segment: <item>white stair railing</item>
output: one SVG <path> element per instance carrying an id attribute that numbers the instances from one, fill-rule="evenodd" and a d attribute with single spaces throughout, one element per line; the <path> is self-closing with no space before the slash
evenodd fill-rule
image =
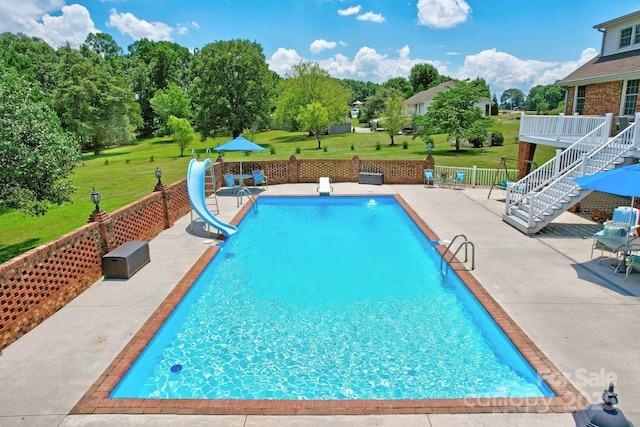
<path id="1" fill-rule="evenodd" d="M 526 183 L 536 182 L 524 179 L 507 189 L 505 215 L 509 215 L 512 209 L 516 209 L 519 204 L 527 204 L 527 227 L 532 228 L 537 221 L 542 221 L 544 216 L 550 218 L 554 211 L 562 212 L 567 205 L 571 205 L 571 200 L 579 194 L 581 188 L 575 183 L 574 179 L 582 176 L 589 175 L 611 168 L 613 164 L 622 162 L 624 155 L 637 147 L 640 137 L 640 118 L 640 113 L 636 117 L 636 122 L 603 144 L 594 144 L 598 137 L 593 132 L 571 147 L 581 147 L 582 152 L 573 148 L 570 153 L 560 153 L 557 157 L 526 177 L 535 176 L 540 179 L 540 183 L 524 194 L 519 194 L 512 190 L 525 187 L 517 187 Z M 567 164 L 562 170 L 557 166 L 561 164 Z M 541 168 L 545 172 L 537 173 Z M 514 205 L 513 200 L 518 200 Z"/>

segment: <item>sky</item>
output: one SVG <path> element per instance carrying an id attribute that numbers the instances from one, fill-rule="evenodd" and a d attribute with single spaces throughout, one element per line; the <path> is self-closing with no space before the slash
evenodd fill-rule
<path id="1" fill-rule="evenodd" d="M 599 53 L 602 36 L 593 26 L 639 10 L 638 3 L 618 0 L 298 0 L 0 0 L 0 32 L 22 33 L 41 38 L 54 47 L 70 44 L 74 48 L 80 46 L 90 32 L 105 32 L 112 36 L 125 53 L 130 44 L 142 38 L 171 41 L 193 50 L 219 40 L 246 39 L 260 44 L 270 68 L 283 76 L 299 61 L 315 61 L 334 77 L 382 83 L 393 77 L 408 77 L 411 67 L 420 63 L 432 64 L 442 74 L 459 79 L 483 77 L 499 99 L 504 90 L 517 87 L 526 95 L 533 86 L 550 84 L 564 77 Z"/>

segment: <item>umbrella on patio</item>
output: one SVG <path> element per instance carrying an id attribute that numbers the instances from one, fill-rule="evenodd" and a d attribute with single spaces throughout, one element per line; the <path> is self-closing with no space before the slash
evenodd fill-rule
<path id="1" fill-rule="evenodd" d="M 263 151 L 266 149 L 246 139 L 242 136 L 239 136 L 234 139 L 213 149 L 218 152 L 229 151 L 240 151 L 242 152 Z M 242 165 L 242 156 L 240 159 L 240 174 L 243 174 Z"/>
<path id="2" fill-rule="evenodd" d="M 640 197 L 640 163 L 631 165 L 586 176 L 573 179 L 577 184 L 584 188 L 627 197 L 631 197 L 631 207 L 633 208 L 635 197 Z M 631 221 L 634 215 L 630 215 L 630 227 L 632 226 Z"/>

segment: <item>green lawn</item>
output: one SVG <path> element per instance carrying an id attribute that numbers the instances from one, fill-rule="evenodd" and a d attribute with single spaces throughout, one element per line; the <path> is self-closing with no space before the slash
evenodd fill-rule
<path id="1" fill-rule="evenodd" d="M 184 178 L 192 149 L 203 159 L 207 148 L 211 149 L 229 140 L 228 135 L 193 143 L 185 152 L 185 156 L 180 158 L 178 146 L 167 138 L 156 138 L 141 140 L 137 144 L 110 149 L 99 155 L 84 154 L 82 162 L 71 177 L 77 190 L 73 197 L 73 203 L 52 206 L 46 215 L 39 217 L 29 217 L 20 212 L 0 208 L 0 263 L 73 230 L 86 223 L 94 207 L 89 196 L 94 186 L 102 196 L 101 207 L 109 213 L 151 193 L 156 183 L 154 172 L 157 166 L 163 171 L 163 182 L 170 184 Z M 304 133 L 275 130 L 255 135 L 254 141 L 268 149 L 264 153 L 249 153 L 243 160 L 269 159 L 287 159 L 293 154 L 302 159 L 321 158 L 348 159 L 357 154 L 362 159 L 424 159 L 427 153 L 426 147 L 421 140 L 406 136 L 395 136 L 395 146 L 389 146 L 390 140 L 388 134 L 380 132 L 355 133 L 324 136 L 320 144 L 328 150 L 318 149 L 317 140 Z M 433 153 L 436 164 L 452 166 L 476 166 L 484 168 L 497 168 L 501 157 L 517 158 L 518 145 L 514 141 L 518 134 L 519 120 L 508 119 L 495 121 L 494 130 L 503 132 L 505 139 L 504 146 L 462 150 L 458 153 L 449 145 L 444 135 L 436 135 Z M 536 153 L 536 160 L 539 165 L 553 156 L 555 151 L 552 147 L 539 146 Z M 228 161 L 238 161 L 239 153 L 230 153 Z M 405 141 L 409 144 L 406 150 L 402 145 Z M 275 154 L 270 154 L 273 147 Z"/>

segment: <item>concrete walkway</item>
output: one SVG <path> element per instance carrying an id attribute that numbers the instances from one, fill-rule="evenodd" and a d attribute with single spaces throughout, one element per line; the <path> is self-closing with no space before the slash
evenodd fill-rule
<path id="1" fill-rule="evenodd" d="M 473 274 L 516 322 L 576 387 L 594 403 L 599 402 L 602 390 L 614 381 L 620 400 L 620 407 L 631 421 L 640 426 L 640 303 L 640 274 L 632 274 L 626 283 L 608 267 L 590 259 L 591 235 L 598 226 L 573 214 L 563 214 L 543 236 L 525 236 L 503 222 L 500 217 L 504 205 L 494 190 L 491 200 L 487 200 L 488 189 L 452 190 L 411 185 L 381 186 L 335 183 L 334 194 L 400 194 L 444 241 L 463 232 L 476 247 L 476 269 Z M 0 426 L 56 426 L 167 425 L 184 426 L 201 425 L 226 426 L 432 426 L 575 426 L 571 414 L 528 414 L 348 416 L 288 417 L 247 416 L 112 415 L 66 415 L 209 245 L 210 241 L 201 226 L 190 232 L 188 215 L 150 242 L 151 262 L 129 280 L 100 280 L 69 304 L 5 350 L 0 359 Z M 315 194 L 315 184 L 271 185 L 265 194 Z M 220 218 L 229 222 L 238 210 L 235 197 L 219 197 Z"/>

